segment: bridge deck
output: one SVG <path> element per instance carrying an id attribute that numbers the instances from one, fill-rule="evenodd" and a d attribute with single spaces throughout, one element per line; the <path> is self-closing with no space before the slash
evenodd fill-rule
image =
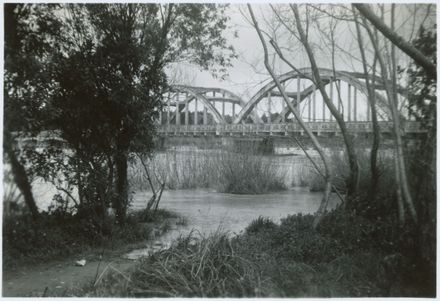
<path id="1" fill-rule="evenodd" d="M 275 134 L 300 133 L 304 132 L 298 123 L 273 123 L 269 124 L 226 124 L 204 125 L 162 125 L 158 127 L 158 135 L 234 135 Z M 307 126 L 316 134 L 327 133 L 340 133 L 340 128 L 336 122 L 306 122 Z M 346 122 L 347 128 L 351 133 L 372 133 L 372 122 Z M 419 122 L 413 121 L 406 121 L 402 123 L 402 131 L 405 133 L 420 134 L 426 131 L 421 127 Z M 393 122 L 379 122 L 380 128 L 382 133 L 392 133 Z"/>

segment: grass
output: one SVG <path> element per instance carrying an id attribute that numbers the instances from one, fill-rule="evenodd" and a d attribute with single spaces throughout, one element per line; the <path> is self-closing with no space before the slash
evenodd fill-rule
<path id="1" fill-rule="evenodd" d="M 159 252 L 139 262 L 129 274 L 111 273 L 102 279 L 87 295 L 95 297 L 364 297 L 395 296 L 430 297 L 435 296 L 435 280 L 425 278 L 422 284 L 417 275 L 429 275 L 413 259 L 408 248 L 409 236 L 401 235 L 400 230 L 392 221 L 383 219 L 372 221 L 338 209 L 325 216 L 317 230 L 312 228 L 313 215 L 293 215 L 282 220 L 280 224 L 275 223 L 269 219 L 261 217 L 251 223 L 243 234 L 232 238 L 226 233 L 218 232 L 207 237 L 190 235 L 177 240 L 170 249 Z"/>
<path id="2" fill-rule="evenodd" d="M 38 221 L 34 222 L 29 215 L 21 214 L 5 217 L 3 221 L 3 267 L 9 269 L 24 264 L 31 264 L 64 258 L 73 255 L 92 252 L 100 252 L 104 249 L 113 250 L 122 246 L 146 241 L 159 232 L 164 233 L 170 229 L 169 219 L 179 217 L 168 210 L 159 209 L 155 215 L 146 215 L 140 212 L 133 212 L 128 215 L 126 224 L 122 226 L 116 225 L 113 217 L 109 217 L 103 222 L 99 222 L 91 216 L 79 216 L 71 215 L 61 216 L 54 214 L 43 213 L 43 215 Z"/>
<path id="3" fill-rule="evenodd" d="M 339 191 L 345 191 L 346 180 L 349 176 L 349 166 L 345 151 L 333 151 L 328 155 L 331 166 L 333 180 L 332 183 Z M 380 171 L 380 184 L 379 191 L 388 191 L 394 188 L 394 180 L 393 159 L 391 157 L 379 152 L 378 157 L 378 164 Z M 357 155 L 359 164 L 360 180 L 359 182 L 361 186 L 359 188 L 360 191 L 367 191 L 370 189 L 369 185 L 371 178 L 370 155 L 369 151 L 362 149 L 357 149 Z M 313 172 L 305 175 L 305 179 L 302 179 L 303 185 L 309 186 L 310 191 L 323 191 L 325 183 L 321 175 L 314 171 Z M 322 166 L 320 170 L 324 170 Z"/>
<path id="4" fill-rule="evenodd" d="M 221 192 L 241 194 L 260 194 L 274 191 L 285 190 L 286 186 L 284 183 L 284 174 L 280 173 L 270 158 L 253 154 L 246 151 L 247 152 L 223 153 L 218 161 L 217 167 L 220 180 L 217 189 Z"/>
<path id="5" fill-rule="evenodd" d="M 270 157 L 257 154 L 251 148 L 244 150 L 235 148 L 231 150 L 196 152 L 198 151 L 189 151 L 185 152 L 169 151 L 157 155 L 150 163 L 151 169 L 165 181 L 167 189 L 183 189 L 206 188 L 213 188 L 220 192 L 243 194 L 259 194 L 286 189 L 284 182 L 284 174 L 274 165 Z M 148 190 L 149 188 L 144 180 L 143 169 L 139 167 L 139 162 L 134 160 L 130 168 L 130 186 L 136 190 Z"/>

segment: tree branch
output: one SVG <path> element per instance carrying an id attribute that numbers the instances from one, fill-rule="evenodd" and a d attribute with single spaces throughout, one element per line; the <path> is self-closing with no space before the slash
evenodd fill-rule
<path id="1" fill-rule="evenodd" d="M 403 39 L 403 38 L 390 28 L 378 17 L 374 13 L 366 4 L 357 3 L 352 5 L 367 19 L 386 37 L 395 45 L 414 60 L 418 64 L 424 68 L 428 75 L 435 79 L 437 78 L 436 65 L 424 55 L 416 48 L 408 42 Z"/>

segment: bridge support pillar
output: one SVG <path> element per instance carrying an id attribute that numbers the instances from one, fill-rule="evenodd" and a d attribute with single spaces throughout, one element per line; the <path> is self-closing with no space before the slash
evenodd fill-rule
<path id="1" fill-rule="evenodd" d="M 271 93 L 269 90 L 268 95 L 268 117 L 267 121 L 270 125 L 271 121 Z"/>
<path id="2" fill-rule="evenodd" d="M 342 116 L 343 117 L 344 117 L 343 114 L 344 115 L 342 111 L 341 113 L 341 101 L 339 100 L 339 96 L 338 99 L 338 112 L 343 115 Z M 341 91 L 341 81 L 339 80 L 337 80 L 339 87 L 339 91 Z"/>
<path id="3" fill-rule="evenodd" d="M 352 85 L 348 84 L 348 92 L 347 90 L 348 95 L 347 99 L 348 103 L 347 108 L 348 108 L 348 112 L 347 116 L 349 123 L 351 120 L 351 86 Z"/>
<path id="4" fill-rule="evenodd" d="M 354 88 L 354 92 L 353 97 L 354 95 L 353 101 L 354 109 L 354 113 L 353 118 L 356 123 L 357 119 L 357 90 L 355 86 Z"/>
<path id="5" fill-rule="evenodd" d="M 314 85 L 313 84 L 312 100 L 313 106 L 312 104 L 313 114 L 313 122 L 316 122 L 316 86 Z"/>
<path id="6" fill-rule="evenodd" d="M 180 121 L 180 116 L 181 118 L 180 113 L 178 101 L 178 98 L 176 98 L 176 108 L 175 113 L 176 125 L 180 126 L 181 122 Z"/>
<path id="7" fill-rule="evenodd" d="M 185 93 L 185 125 L 188 126 L 189 124 L 189 116 L 188 99 L 188 93 Z"/>
<path id="8" fill-rule="evenodd" d="M 223 100 L 222 105 L 222 116 L 224 119 L 225 115 L 225 101 Z M 225 98 L 225 94 L 223 91 L 222 96 L 223 99 Z"/>
<path id="9" fill-rule="evenodd" d="M 368 99 L 367 97 L 367 120 L 365 121 L 371 121 L 371 116 L 370 118 L 371 114 L 371 105 L 369 100 Z"/>
<path id="10" fill-rule="evenodd" d="M 333 105 L 333 82 L 334 82 L 331 78 L 330 83 L 330 101 Z M 333 121 L 333 115 L 330 111 L 330 121 Z"/>
<path id="11" fill-rule="evenodd" d="M 170 109 L 171 105 L 170 107 L 171 97 L 170 92 L 168 92 L 167 103 L 167 122 L 166 120 L 167 125 L 170 125 Z"/>

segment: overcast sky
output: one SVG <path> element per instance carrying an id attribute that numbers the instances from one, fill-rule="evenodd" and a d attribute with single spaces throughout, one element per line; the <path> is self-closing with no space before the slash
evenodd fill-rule
<path id="1" fill-rule="evenodd" d="M 183 80 L 197 86 L 213 86 L 228 89 L 245 98 L 252 96 L 262 85 L 261 81 L 270 78 L 263 65 L 263 50 L 255 29 L 251 27 L 242 12 L 248 17 L 247 7 L 243 4 L 232 4 L 229 8 L 231 30 L 238 32 L 238 37 L 229 39 L 239 57 L 233 61 L 233 66 L 228 69 L 228 78 L 224 81 L 215 78 L 208 72 L 203 72 L 196 68 L 188 66 L 180 66 L 181 73 L 184 73 Z M 338 27 L 338 33 L 337 42 L 339 46 L 348 52 L 358 53 L 357 42 L 353 40 L 353 28 L 349 28 L 344 21 Z M 280 43 L 285 45 L 296 50 L 291 57 L 297 67 L 309 67 L 309 62 L 301 45 L 293 38 L 287 43 L 285 35 L 280 34 Z M 408 9 L 401 6 L 396 10 L 396 26 L 401 34 L 408 35 L 412 27 Z M 335 66 L 337 70 L 363 71 L 360 63 L 350 59 L 340 51 L 336 50 Z M 261 27 L 265 28 L 265 23 L 272 15 L 271 10 L 268 4 L 252 4 Z M 331 68 L 331 55 L 316 50 L 316 57 L 319 66 Z M 315 31 L 311 32 L 316 35 L 314 42 L 324 48 L 324 39 Z M 279 61 L 276 65 L 279 72 L 286 72 L 291 70 Z M 398 52 L 402 65 L 407 64 L 408 58 Z M 419 19 L 424 18 L 426 10 L 420 8 L 417 13 Z M 408 6 L 412 11 L 415 4 L 409 4 Z M 227 36 L 232 37 L 230 31 Z M 179 81 L 183 81 L 180 76 Z"/>
<path id="2" fill-rule="evenodd" d="M 227 34 L 229 41 L 234 47 L 238 56 L 233 62 L 233 66 L 228 69 L 228 77 L 224 80 L 213 77 L 210 73 L 188 65 L 179 65 L 175 80 L 179 83 L 195 86 L 218 87 L 229 90 L 240 96 L 244 101 L 248 101 L 261 87 L 271 79 L 264 66 L 263 61 L 264 52 L 255 29 L 248 22 L 249 14 L 245 4 L 234 4 L 229 7 L 230 25 L 230 30 Z M 360 61 L 353 60 L 350 55 L 360 57 L 357 41 L 354 39 L 355 33 L 354 25 L 349 26 L 347 22 L 340 22 L 337 27 L 336 42 L 341 49 L 336 49 L 335 66 L 337 70 L 355 71 L 362 72 L 363 70 Z M 413 28 L 418 26 L 421 20 L 425 20 L 425 24 L 429 23 L 430 19 L 426 20 L 426 5 L 409 4 L 405 6 L 399 4 L 396 8 L 396 28 L 401 35 L 408 38 L 414 35 Z M 298 68 L 310 66 L 309 60 L 302 46 L 295 37 L 282 28 L 278 28 L 276 32 L 277 40 L 290 61 Z M 323 68 L 331 68 L 331 57 L 329 49 L 326 45 L 329 41 L 328 35 L 317 30 L 316 26 L 311 26 L 309 40 L 313 47 L 318 65 Z M 275 18 L 269 4 L 253 4 L 253 8 L 260 26 L 264 30 L 271 33 L 271 18 Z M 358 92 L 358 120 L 366 119 L 366 98 Z M 279 60 L 275 62 L 276 73 L 281 74 L 292 70 L 285 64 Z M 322 118 L 324 114 L 329 117 L 331 112 L 322 113 L 323 102 L 318 92 L 317 101 L 318 120 Z M 406 66 L 410 59 L 404 54 L 397 50 L 398 65 Z M 256 108 L 260 115 L 267 111 L 268 105 L 264 101 Z M 276 111 L 281 111 L 282 100 L 280 99 L 270 106 Z M 324 31 L 328 30 L 328 20 L 323 19 L 320 27 Z M 296 92 L 296 81 L 286 88 L 291 92 Z M 346 87 L 341 87 L 341 97 L 345 99 L 348 93 Z M 385 19 L 389 22 L 390 14 L 390 6 L 386 7 Z M 303 80 L 301 85 L 303 89 L 311 83 Z M 232 31 L 237 31 L 239 37 L 233 38 Z M 307 115 L 308 108 L 303 108 L 303 114 Z M 233 109 L 226 107 L 227 115 Z M 435 21 L 435 13 L 430 18 Z M 365 48 L 371 48 L 369 44 Z M 348 106 L 347 102 L 342 106 Z M 171 73 L 176 74 L 175 70 Z"/>

